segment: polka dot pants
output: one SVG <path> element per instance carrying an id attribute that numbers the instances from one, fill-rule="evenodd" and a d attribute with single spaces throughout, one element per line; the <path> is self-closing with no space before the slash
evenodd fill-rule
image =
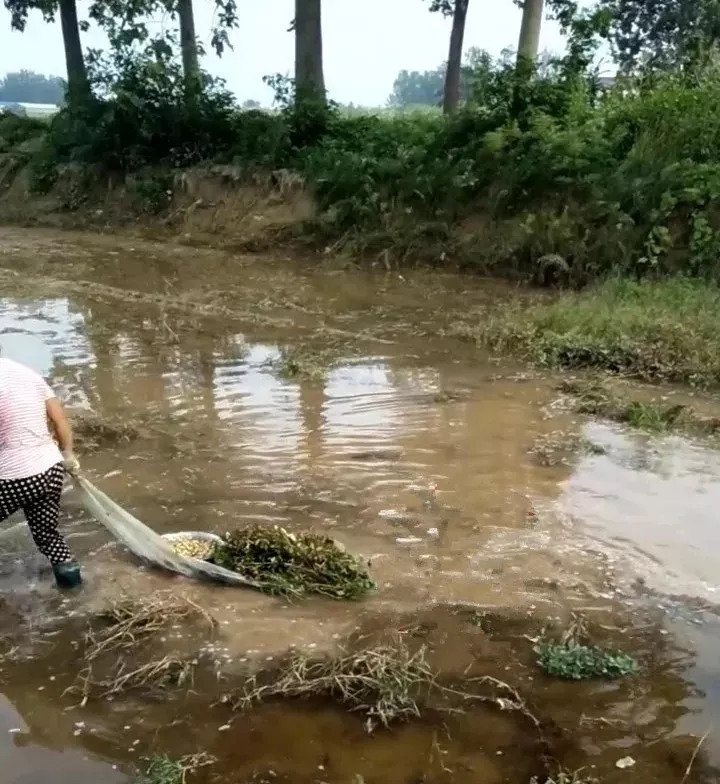
<path id="1" fill-rule="evenodd" d="M 27 478 L 8 480 L 0 480 L 0 522 L 22 508 L 35 543 L 40 552 L 54 565 L 72 561 L 72 555 L 63 538 L 57 530 L 61 495 L 64 481 L 64 469 L 62 464 L 58 464 L 44 473 Z"/>

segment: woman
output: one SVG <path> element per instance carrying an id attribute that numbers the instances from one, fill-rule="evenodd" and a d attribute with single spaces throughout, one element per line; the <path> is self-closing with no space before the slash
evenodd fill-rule
<path id="1" fill-rule="evenodd" d="M 80 570 L 63 538 L 57 530 L 61 495 L 65 472 L 76 474 L 80 467 L 74 455 L 72 431 L 59 401 L 41 376 L 29 368 L 10 359 L 0 358 L 0 522 L 21 508 L 24 513 L 36 546 L 50 560 L 58 587 L 72 587 L 82 584 Z"/>

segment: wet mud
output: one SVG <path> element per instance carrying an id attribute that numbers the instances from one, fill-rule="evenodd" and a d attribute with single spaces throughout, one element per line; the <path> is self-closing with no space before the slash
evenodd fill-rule
<path id="1" fill-rule="evenodd" d="M 86 472 L 110 496 L 158 531 L 205 530 L 220 533 L 237 525 L 268 524 L 326 533 L 369 561 L 379 589 L 365 601 L 345 603 L 316 598 L 294 603 L 248 591 L 206 585 L 143 568 L 84 513 L 71 486 L 65 492 L 63 528 L 87 578 L 80 594 L 58 594 L 19 517 L 0 528 L 0 686 L 0 751 L 12 784 L 35 781 L 81 784 L 128 782 L 147 755 L 207 753 L 217 760 L 188 777 L 188 782 L 525 782 L 564 769 L 585 768 L 602 782 L 636 780 L 674 783 L 687 782 L 716 781 L 720 762 L 718 667 L 720 564 L 715 519 L 720 494 L 719 453 L 706 444 L 674 434 L 651 436 L 573 412 L 558 402 L 558 377 L 544 377 L 443 335 L 457 316 L 517 294 L 502 287 L 447 274 L 362 272 L 336 268 L 329 262 L 241 256 L 129 239 L 4 229 L 0 256 L 0 344 L 3 354 L 31 365 L 47 377 L 72 410 Z M 276 700 L 236 713 L 222 700 L 251 674 L 270 673 L 293 650 L 322 658 L 388 638 L 390 634 L 424 649 L 441 682 L 456 685 L 487 675 L 513 686 L 537 721 L 500 703 L 474 702 L 451 714 L 429 704 L 421 718 L 368 733 L 364 717 L 329 699 Z M 175 688 L 82 697 L 86 625 L 120 595 L 139 600 L 164 592 L 188 598 L 216 619 L 215 630 L 180 622 L 152 638 L 152 657 L 174 656 L 192 664 L 192 679 Z M 573 612 L 589 618 L 595 640 L 635 656 L 639 673 L 619 681 L 570 683 L 547 677 L 537 666 L 533 640 L 568 623 Z M 533 445 L 554 443 L 563 432 L 561 460 L 538 460 Z M 720 409 L 709 398 L 692 401 L 711 417 Z M 685 401 L 683 390 L 666 390 L 670 403 Z"/>

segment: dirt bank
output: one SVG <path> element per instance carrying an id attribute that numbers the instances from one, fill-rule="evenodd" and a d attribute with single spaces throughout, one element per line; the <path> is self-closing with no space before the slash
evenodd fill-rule
<path id="1" fill-rule="evenodd" d="M 228 164 L 174 172 L 154 171 L 122 177 L 108 177 L 88 167 L 67 166 L 61 169 L 58 180 L 46 195 L 34 193 L 31 186 L 31 172 L 19 156 L 0 155 L 0 224 L 33 225 L 103 231 L 130 230 L 176 239 L 187 243 L 237 249 L 255 249 L 278 243 L 278 238 L 291 238 L 316 212 L 312 196 L 297 175 L 285 170 L 255 173 Z"/>

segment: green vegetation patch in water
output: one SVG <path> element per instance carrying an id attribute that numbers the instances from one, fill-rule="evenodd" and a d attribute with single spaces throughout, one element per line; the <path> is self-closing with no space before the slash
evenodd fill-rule
<path id="1" fill-rule="evenodd" d="M 185 784 L 188 773 L 193 773 L 202 767 L 214 764 L 216 760 L 205 752 L 186 756 L 179 759 L 174 759 L 166 755 L 154 755 L 148 759 L 145 771 L 137 775 L 133 784 Z"/>
<path id="2" fill-rule="evenodd" d="M 720 385 L 720 288 L 706 282 L 678 278 L 662 281 L 636 281 L 614 278 L 583 291 L 567 293 L 529 307 L 525 304 L 504 308 L 493 316 L 486 314 L 474 324 L 460 323 L 451 330 L 455 335 L 468 338 L 499 352 L 512 353 L 546 367 L 602 370 L 650 381 L 681 382 L 700 387 Z"/>
<path id="3" fill-rule="evenodd" d="M 541 643 L 536 648 L 539 666 L 549 675 L 570 680 L 582 680 L 599 678 L 610 679 L 620 678 L 636 671 L 636 662 L 631 656 L 618 652 L 576 643 Z"/>
<path id="4" fill-rule="evenodd" d="M 298 596 L 314 593 L 337 599 L 356 599 L 374 590 L 376 585 L 369 575 L 366 564 L 359 559 L 347 553 L 331 538 L 310 533 L 293 534 L 280 527 L 255 526 L 226 533 L 221 544 L 216 545 L 213 554 L 213 562 L 256 580 L 267 593 Z"/>
<path id="5" fill-rule="evenodd" d="M 535 647 L 538 664 L 543 671 L 552 676 L 568 680 L 614 679 L 635 673 L 638 664 L 633 657 L 618 651 L 602 648 L 589 642 L 586 621 L 578 616 L 573 616 L 573 620 L 558 641 L 540 640 Z"/>

